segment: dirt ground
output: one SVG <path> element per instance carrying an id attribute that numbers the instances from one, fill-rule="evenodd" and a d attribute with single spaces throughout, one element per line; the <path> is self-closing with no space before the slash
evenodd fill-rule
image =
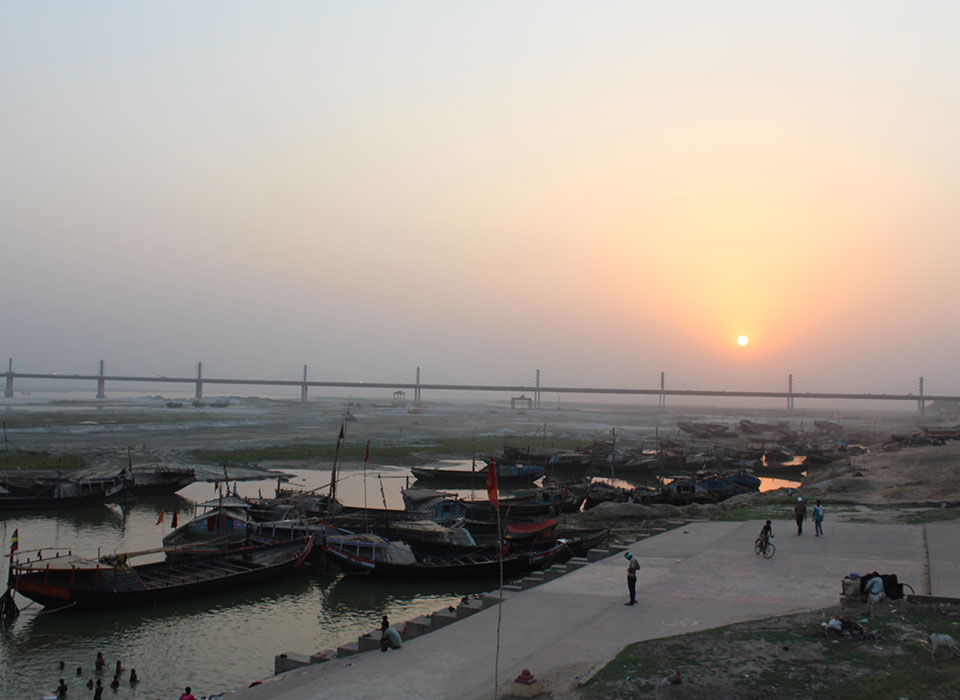
<path id="1" fill-rule="evenodd" d="M 619 698 L 647 697 L 675 700 L 712 700 L 717 697 L 743 700 L 863 697 L 955 698 L 960 662 L 947 650 L 938 650 L 939 659 L 933 660 L 927 638 L 931 631 L 959 636 L 960 614 L 954 605 L 908 603 L 902 600 L 887 602 L 871 616 L 860 603 L 820 611 L 747 622 L 697 634 L 654 640 L 629 646 L 577 694 L 556 694 L 552 697 Z M 825 627 L 832 618 L 842 621 L 840 632 Z"/>

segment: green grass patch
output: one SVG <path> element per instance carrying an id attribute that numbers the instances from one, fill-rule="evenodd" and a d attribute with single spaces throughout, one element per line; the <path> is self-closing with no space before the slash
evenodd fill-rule
<path id="1" fill-rule="evenodd" d="M 65 471 L 79 470 L 88 466 L 85 460 L 76 455 L 67 454 L 54 456 L 44 454 L 1 454 L 0 459 L 0 470 L 14 470 L 21 469 L 26 470 L 49 469 Z"/>
<path id="2" fill-rule="evenodd" d="M 950 521 L 960 518 L 960 508 L 938 508 L 934 509 L 927 509 L 914 512 L 905 512 L 901 517 L 902 521 L 909 524 L 920 524 L 933 522 Z"/>

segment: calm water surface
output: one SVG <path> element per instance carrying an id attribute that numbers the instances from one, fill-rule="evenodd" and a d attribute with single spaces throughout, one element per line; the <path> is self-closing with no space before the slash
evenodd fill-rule
<path id="1" fill-rule="evenodd" d="M 125 669 L 119 691 L 106 690 L 105 698 L 176 698 L 188 684 L 198 697 L 217 694 L 272 675 L 274 656 L 287 650 L 308 653 L 334 648 L 378 627 L 383 614 L 398 622 L 454 604 L 464 595 L 491 590 L 497 583 L 487 580 L 422 584 L 383 583 L 360 577 L 338 577 L 303 568 L 283 581 L 163 606 L 113 612 L 42 612 L 24 596 L 15 596 L 22 613 L 15 622 L 0 627 L 0 698 L 38 699 L 53 692 L 62 676 L 69 685 L 69 698 L 90 698 L 94 693 L 85 684 L 93 676 L 96 653 L 101 650 L 109 663 L 101 679 L 106 687 L 112 679 L 116 660 L 121 660 Z M 122 507 L 115 505 L 53 514 L 11 513 L 0 517 L 0 541 L 7 543 L 17 527 L 21 551 L 54 546 L 71 547 L 75 553 L 94 556 L 100 551 L 135 551 L 160 547 L 162 536 L 170 531 L 171 514 L 176 510 L 181 524 L 194 513 L 194 503 L 217 497 L 216 485 L 198 482 L 176 495 L 148 500 Z M 338 496 L 351 505 L 363 505 L 365 480 L 369 507 L 401 507 L 400 494 L 408 470 L 383 468 L 374 473 L 350 472 L 340 484 Z M 311 488 L 329 483 L 329 473 L 294 469 L 295 483 Z M 276 480 L 237 483 L 239 495 L 272 495 Z M 133 687 L 127 682 L 130 668 L 135 668 L 142 682 Z M 62 659 L 67 667 L 62 672 L 57 666 Z M 156 524 L 162 511 L 163 524 Z"/>

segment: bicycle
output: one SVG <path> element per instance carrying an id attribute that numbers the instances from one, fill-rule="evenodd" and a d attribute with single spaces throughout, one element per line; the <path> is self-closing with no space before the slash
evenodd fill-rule
<path id="1" fill-rule="evenodd" d="M 755 542 L 754 552 L 758 555 L 762 555 L 764 558 L 769 559 L 775 555 L 776 550 L 775 546 L 768 538 L 758 537 Z"/>

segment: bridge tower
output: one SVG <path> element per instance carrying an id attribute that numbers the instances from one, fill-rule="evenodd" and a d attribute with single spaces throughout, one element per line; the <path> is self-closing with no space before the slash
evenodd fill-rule
<path id="1" fill-rule="evenodd" d="M 5 398 L 12 398 L 14 394 L 14 376 L 12 366 L 12 358 L 9 358 L 8 365 L 8 371 L 6 377 L 4 395 Z"/>
<path id="2" fill-rule="evenodd" d="M 104 362 L 101 358 L 99 365 L 99 373 L 97 381 L 97 390 L 96 399 L 106 399 L 105 392 L 104 365 Z"/>
<path id="3" fill-rule="evenodd" d="M 195 384 L 195 399 L 197 400 L 202 399 L 203 395 L 202 370 L 202 362 L 198 362 L 197 376 L 197 380 Z"/>
<path id="4" fill-rule="evenodd" d="M 925 415 L 924 385 L 924 378 L 921 376 L 919 379 L 919 391 L 918 408 L 921 416 Z"/>
<path id="5" fill-rule="evenodd" d="M 794 397 L 792 396 L 793 392 L 793 375 L 789 373 L 788 378 L 788 389 L 787 406 L 787 410 L 791 412 L 794 410 Z"/>
<path id="6" fill-rule="evenodd" d="M 665 392 L 665 372 L 661 370 L 660 377 L 660 387 L 659 402 L 658 404 L 660 408 L 665 408 L 665 401 L 666 397 Z"/>
<path id="7" fill-rule="evenodd" d="M 308 393 L 307 374 L 308 368 L 306 364 L 304 364 L 303 369 L 303 378 L 301 386 L 301 402 L 306 402 L 308 399 Z"/>
<path id="8" fill-rule="evenodd" d="M 539 410 L 541 406 L 540 378 L 540 370 L 536 369 L 536 374 L 534 398 L 534 406 Z"/>
<path id="9" fill-rule="evenodd" d="M 416 369 L 416 384 L 414 392 L 414 402 L 415 406 L 419 406 L 421 399 L 420 376 L 420 369 L 419 365 Z"/>

